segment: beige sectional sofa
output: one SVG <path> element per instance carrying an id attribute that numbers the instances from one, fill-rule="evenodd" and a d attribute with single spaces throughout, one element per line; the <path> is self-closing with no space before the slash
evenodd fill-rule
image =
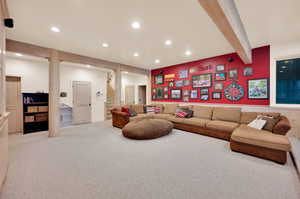
<path id="1" fill-rule="evenodd" d="M 268 113 L 246 112 L 242 112 L 240 108 L 230 108 L 218 107 L 200 106 L 196 105 L 192 106 L 183 106 L 193 111 L 193 118 L 179 118 L 175 116 L 176 111 L 178 107 L 184 107 L 177 104 L 155 104 L 147 106 L 160 106 L 162 112 L 157 114 L 152 113 L 150 114 L 144 113 L 144 105 L 126 105 L 137 113 L 137 116 L 131 117 L 121 111 L 121 107 L 117 107 L 112 110 L 113 120 L 112 118 L 113 126 L 121 128 L 130 121 L 139 120 L 147 118 L 153 118 L 164 119 L 173 122 L 175 128 L 190 132 L 219 138 L 230 141 L 230 146 L 232 150 L 240 152 L 275 161 L 284 164 L 286 161 L 287 152 L 291 151 L 291 146 L 286 134 L 291 129 L 288 119 L 278 113 Z M 271 131 L 263 130 L 259 130 L 246 126 L 259 115 L 273 116 L 280 117 L 280 119 Z"/>

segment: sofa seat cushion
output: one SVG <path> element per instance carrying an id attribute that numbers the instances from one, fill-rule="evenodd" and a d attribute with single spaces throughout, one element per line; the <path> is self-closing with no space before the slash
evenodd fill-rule
<path id="1" fill-rule="evenodd" d="M 195 107 L 194 105 L 192 109 L 193 111 L 193 116 L 197 118 L 206 119 L 211 120 L 213 111 L 213 108 L 212 107 L 204 106 L 195 105 Z"/>
<path id="2" fill-rule="evenodd" d="M 153 118 L 153 114 L 138 114 L 138 115 L 133 117 L 129 117 L 129 121 L 131 122 L 132 121 L 140 120 L 148 118 L 150 119 Z"/>
<path id="3" fill-rule="evenodd" d="M 153 118 L 156 119 L 163 119 L 167 120 L 168 117 L 172 115 L 168 114 L 165 114 L 161 113 L 163 114 L 153 114 Z"/>
<path id="4" fill-rule="evenodd" d="M 212 119 L 215 120 L 219 120 L 223 121 L 234 122 L 239 123 L 241 119 L 241 108 L 233 108 L 217 107 L 215 108 L 214 109 Z"/>
<path id="5" fill-rule="evenodd" d="M 173 115 L 171 115 L 166 118 L 168 121 L 169 121 L 177 123 L 184 123 L 184 120 L 186 120 L 186 118 L 179 118 Z"/>
<path id="6" fill-rule="evenodd" d="M 211 121 L 206 124 L 206 128 L 212 130 L 222 131 L 228 133 L 232 133 L 239 125 L 240 124 L 232 122 L 228 122 L 215 120 L 213 121 Z"/>
<path id="7" fill-rule="evenodd" d="M 193 117 L 194 118 L 189 118 L 184 120 L 183 123 L 189 125 L 197 126 L 198 127 L 205 128 L 207 123 L 211 121 L 211 120 L 197 118 Z"/>
<path id="8" fill-rule="evenodd" d="M 274 134 L 268 131 L 263 130 L 259 130 L 249 127 L 245 125 L 242 125 L 234 131 L 231 137 L 231 139 L 237 142 L 248 144 L 256 146 L 264 147 L 266 148 L 278 150 L 285 151 L 289 152 L 291 150 L 291 146 L 289 141 L 287 137 L 286 136 Z"/>

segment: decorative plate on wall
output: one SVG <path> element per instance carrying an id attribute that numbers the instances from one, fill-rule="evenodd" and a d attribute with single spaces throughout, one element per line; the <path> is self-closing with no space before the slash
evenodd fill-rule
<path id="1" fill-rule="evenodd" d="M 225 91 L 225 96 L 228 100 L 233 101 L 239 101 L 244 95 L 244 88 L 236 83 L 237 82 L 234 82 L 228 86 L 225 90 L 224 93 Z"/>

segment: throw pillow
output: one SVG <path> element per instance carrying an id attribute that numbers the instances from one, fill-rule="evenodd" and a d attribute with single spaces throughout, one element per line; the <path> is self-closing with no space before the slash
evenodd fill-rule
<path id="1" fill-rule="evenodd" d="M 265 126 L 266 122 L 266 120 L 256 119 L 254 120 L 250 123 L 247 125 L 250 127 L 260 130 Z"/>
<path id="2" fill-rule="evenodd" d="M 147 106 L 146 109 L 146 113 L 149 114 L 153 113 L 154 115 L 155 111 L 155 107 L 153 106 Z"/>
<path id="3" fill-rule="evenodd" d="M 185 108 L 182 107 L 180 107 L 176 109 L 176 113 L 180 112 L 184 111 L 183 112 L 187 113 L 186 118 L 190 118 L 193 117 L 193 111 L 189 109 L 184 107 Z"/>
<path id="4" fill-rule="evenodd" d="M 157 114 L 161 113 L 161 107 L 159 106 L 155 106 L 155 114 Z"/>
<path id="5" fill-rule="evenodd" d="M 129 108 L 129 116 L 132 117 L 137 116 L 137 114 L 133 109 Z"/>
<path id="6" fill-rule="evenodd" d="M 259 115 L 261 116 L 258 116 L 259 119 L 264 120 L 266 121 L 266 125 L 262 128 L 265 130 L 270 131 L 272 132 L 274 127 L 278 122 L 280 119 L 280 117 L 276 117 L 266 116 Z"/>
<path id="7" fill-rule="evenodd" d="M 127 107 L 121 107 L 121 112 L 125 112 L 126 113 L 130 116 L 129 108 Z"/>
<path id="8" fill-rule="evenodd" d="M 176 114 L 176 117 L 180 118 L 184 118 L 189 114 L 183 111 L 178 111 L 180 112 L 176 112 L 175 116 Z"/>

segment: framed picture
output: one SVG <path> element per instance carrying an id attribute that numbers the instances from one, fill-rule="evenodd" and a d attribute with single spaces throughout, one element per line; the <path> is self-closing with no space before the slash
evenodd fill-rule
<path id="1" fill-rule="evenodd" d="M 183 87 L 183 80 L 176 80 L 175 83 L 175 87 L 178 88 Z"/>
<path id="2" fill-rule="evenodd" d="M 184 102 L 188 102 L 189 100 L 189 96 L 184 96 L 183 99 Z"/>
<path id="3" fill-rule="evenodd" d="M 200 94 L 203 95 L 208 95 L 209 91 L 209 89 L 207 88 L 204 88 L 200 89 Z"/>
<path id="4" fill-rule="evenodd" d="M 193 99 L 197 99 L 198 97 L 198 89 L 195 89 L 191 90 L 190 94 L 190 98 Z"/>
<path id="5" fill-rule="evenodd" d="M 158 89 L 157 87 L 156 98 L 159 99 L 163 99 L 164 97 L 163 87 L 159 87 Z"/>
<path id="6" fill-rule="evenodd" d="M 156 100 L 156 95 L 154 94 L 152 94 L 152 100 Z"/>
<path id="7" fill-rule="evenodd" d="M 229 72 L 229 78 L 232 79 L 237 79 L 238 77 L 238 69 L 230 69 Z"/>
<path id="8" fill-rule="evenodd" d="M 188 78 L 188 70 L 182 70 L 180 71 L 179 72 L 179 78 Z"/>
<path id="9" fill-rule="evenodd" d="M 214 86 L 214 90 L 220 91 L 218 90 L 223 90 L 223 83 L 215 83 Z"/>
<path id="10" fill-rule="evenodd" d="M 209 95 L 202 95 L 201 94 L 200 99 L 205 101 L 209 100 Z"/>
<path id="11" fill-rule="evenodd" d="M 251 67 L 245 67 L 243 73 L 244 76 L 252 76 L 253 74 L 253 68 Z"/>
<path id="12" fill-rule="evenodd" d="M 190 84 L 190 80 L 183 80 L 183 86 L 189 86 Z"/>
<path id="13" fill-rule="evenodd" d="M 190 91 L 188 90 L 183 90 L 183 96 L 189 96 L 190 95 Z"/>
<path id="14" fill-rule="evenodd" d="M 192 85 L 195 89 L 196 88 L 211 87 L 212 81 L 212 74 L 210 73 L 206 74 L 194 75 L 192 77 Z"/>
<path id="15" fill-rule="evenodd" d="M 216 72 L 226 71 L 225 70 L 225 65 L 217 65 L 216 68 Z"/>
<path id="16" fill-rule="evenodd" d="M 212 99 L 221 99 L 222 93 L 220 92 L 213 92 L 212 95 Z"/>
<path id="17" fill-rule="evenodd" d="M 163 84 L 164 82 L 164 77 L 161 73 L 160 75 L 155 76 L 155 84 Z"/>
<path id="18" fill-rule="evenodd" d="M 174 87 L 174 82 L 172 81 L 169 82 L 169 86 L 170 88 Z"/>
<path id="19" fill-rule="evenodd" d="M 195 66 L 196 67 L 192 67 L 189 69 L 189 73 L 192 74 L 193 73 L 197 73 L 198 72 L 198 68 Z"/>
<path id="20" fill-rule="evenodd" d="M 268 79 L 251 79 L 253 80 L 248 80 L 248 98 L 251 99 L 268 99 L 269 97 L 269 90 Z"/>
<path id="21" fill-rule="evenodd" d="M 156 89 L 155 88 L 151 90 L 153 91 L 151 92 L 156 93 Z"/>
<path id="22" fill-rule="evenodd" d="M 164 95 L 164 99 L 168 99 L 169 97 L 169 96 L 166 92 Z"/>
<path id="23" fill-rule="evenodd" d="M 166 92 L 168 92 L 169 88 L 168 87 L 164 87 L 163 91 Z"/>
<path id="24" fill-rule="evenodd" d="M 182 90 L 180 89 L 171 89 L 171 99 L 173 99 L 178 100 L 182 98 Z"/>
<path id="25" fill-rule="evenodd" d="M 226 79 L 226 73 L 225 72 L 223 73 L 215 73 L 215 80 L 218 81 L 225 81 Z"/>

